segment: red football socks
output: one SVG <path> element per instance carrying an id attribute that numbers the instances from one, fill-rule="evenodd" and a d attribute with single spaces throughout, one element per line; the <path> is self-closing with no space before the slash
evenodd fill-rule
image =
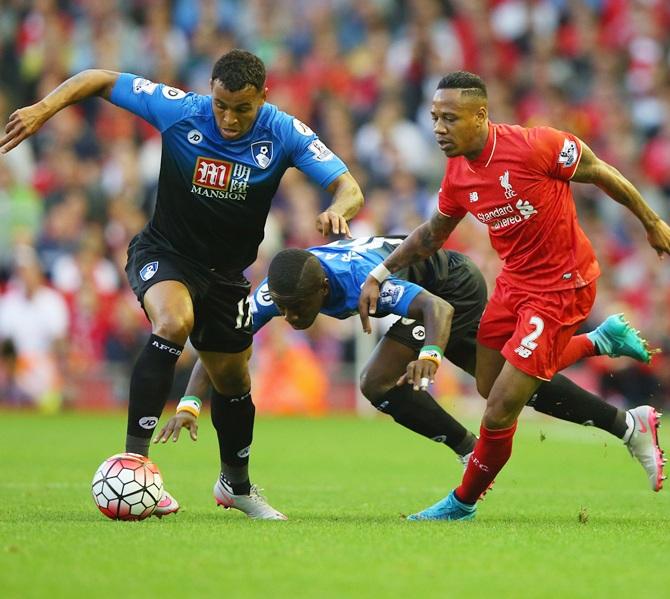
<path id="1" fill-rule="evenodd" d="M 513 426 L 506 429 L 488 429 L 482 425 L 480 429 L 480 435 L 466 469 L 461 484 L 455 491 L 457 498 L 464 503 L 474 504 L 479 498 L 481 494 L 487 490 L 492 482 L 511 456 L 513 439 L 517 424 L 516 421 Z"/>
<path id="2" fill-rule="evenodd" d="M 594 356 L 596 351 L 595 345 L 593 343 L 586 334 L 576 336 L 572 337 L 560 358 L 557 372 L 573 364 L 582 358 Z"/>

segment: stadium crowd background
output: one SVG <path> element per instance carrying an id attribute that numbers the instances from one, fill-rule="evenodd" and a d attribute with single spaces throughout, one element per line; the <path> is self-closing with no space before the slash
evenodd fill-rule
<path id="1" fill-rule="evenodd" d="M 367 205 L 352 224 L 353 236 L 408 233 L 433 211 L 445 160 L 432 139 L 429 104 L 438 79 L 450 70 L 466 69 L 482 75 L 489 85 L 491 120 L 529 125 L 545 124 L 572 131 L 628 177 L 666 220 L 670 214 L 670 7 L 668 0 L 243 0 L 7 0 L 0 11 L 0 116 L 3 123 L 15 108 L 34 102 L 69 76 L 88 67 L 128 71 L 185 89 L 208 93 L 212 63 L 227 50 L 239 46 L 258 54 L 268 67 L 269 100 L 308 123 L 349 166 L 364 190 Z M 125 401 L 130 368 L 150 329 L 123 275 L 128 240 L 145 224 L 154 202 L 160 155 L 160 136 L 149 125 L 104 101 L 93 100 L 58 113 L 39 134 L 0 160 L 0 404 L 44 408 L 110 407 Z M 572 377 L 615 402 L 664 406 L 670 392 L 670 269 L 648 246 L 637 220 L 593 187 L 573 185 L 582 224 L 594 244 L 603 270 L 590 327 L 612 312 L 623 311 L 663 353 L 648 366 L 596 357 L 571 369 Z M 253 362 L 254 400 L 262 411 L 314 413 L 352 407 L 355 387 L 353 356 L 358 319 L 340 322 L 320 316 L 312 330 L 297 333 L 279 321 L 266 326 L 256 340 Z M 247 276 L 256 284 L 274 253 L 285 246 L 306 247 L 322 243 L 313 223 L 328 199 L 294 170 L 286 175 L 274 203 L 259 258 Z M 467 217 L 449 246 L 470 254 L 491 283 L 499 268 L 482 226 Z M 447 366 L 442 368 L 437 392 L 446 399 L 475 394 L 471 381 Z M 179 397 L 195 355 L 185 351 L 172 397 Z"/>

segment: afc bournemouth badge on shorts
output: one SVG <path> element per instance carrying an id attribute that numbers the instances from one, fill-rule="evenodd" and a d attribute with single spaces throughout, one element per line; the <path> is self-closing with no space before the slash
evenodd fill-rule
<path id="1" fill-rule="evenodd" d="M 143 266 L 139 273 L 142 280 L 147 281 L 153 277 L 156 273 L 159 265 L 158 261 L 153 261 Z"/>
<path id="2" fill-rule="evenodd" d="M 251 151 L 254 162 L 262 169 L 266 169 L 269 165 L 273 156 L 273 143 L 270 141 L 262 141 L 251 144 Z"/>

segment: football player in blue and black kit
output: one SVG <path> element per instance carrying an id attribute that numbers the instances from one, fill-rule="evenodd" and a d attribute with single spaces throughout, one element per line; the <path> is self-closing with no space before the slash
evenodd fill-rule
<path id="1" fill-rule="evenodd" d="M 376 317 L 392 314 L 399 316 L 376 347 L 362 373 L 360 390 L 373 405 L 407 428 L 451 448 L 463 464 L 467 463 L 475 444 L 475 436 L 444 410 L 426 389 L 442 356 L 473 376 L 475 372 L 477 328 L 487 300 L 486 284 L 477 266 L 463 254 L 442 249 L 429 258 L 393 275 L 382 284 Z M 307 250 L 290 249 L 280 252 L 270 264 L 268 276 L 253 293 L 252 308 L 254 334 L 275 316 L 282 316 L 295 329 L 308 329 L 319 313 L 341 319 L 357 314 L 361 285 L 371 270 L 381 263 L 402 242 L 401 238 L 373 237 L 336 242 Z M 654 430 L 637 428 L 631 414 L 607 403 L 559 374 L 550 381 L 542 384 L 529 403 L 535 410 L 571 422 L 594 425 L 620 438 L 644 468 L 653 489 L 658 469 L 652 457 L 658 444 Z M 645 362 L 651 357 L 641 339 L 641 354 L 621 345 L 618 331 L 620 319 L 616 314 L 587 336 L 595 342 L 599 354 L 629 355 Z M 188 428 L 193 438 L 198 422 L 190 413 L 177 413 L 161 431 L 154 441 L 178 440 L 181 427 Z M 201 398 L 207 393 L 209 382 L 200 365 L 196 364 L 186 393 Z"/>
<path id="2" fill-rule="evenodd" d="M 248 465 L 254 417 L 248 368 L 252 338 L 249 298 L 250 286 L 242 272 L 255 260 L 272 200 L 283 174 L 290 167 L 296 167 L 333 196 L 332 205 L 317 217 L 317 228 L 324 234 L 348 234 L 347 220 L 354 216 L 364 201 L 359 187 L 342 162 L 318 138 L 308 126 L 266 102 L 265 69 L 261 59 L 248 52 L 236 49 L 222 56 L 213 67 L 210 96 L 190 93 L 131 74 L 89 69 L 67 80 L 40 102 L 12 113 L 0 145 L 3 154 L 31 135 L 63 107 L 96 95 L 139 116 L 157 128 L 162 136 L 162 155 L 155 211 L 143 231 L 130 242 L 126 271 L 131 285 L 152 324 L 152 335 L 136 363 L 130 382 L 126 451 L 148 456 L 149 440 L 162 412 L 173 379 L 175 364 L 189 337 L 213 383 L 212 419 L 220 442 L 221 480 L 231 497 L 246 500 L 255 518 L 284 519 L 283 515 L 273 509 L 256 492 L 249 479 Z M 177 511 L 178 503 L 166 492 L 155 513 L 160 516 Z M 197 412 L 198 405 L 183 406 Z"/>

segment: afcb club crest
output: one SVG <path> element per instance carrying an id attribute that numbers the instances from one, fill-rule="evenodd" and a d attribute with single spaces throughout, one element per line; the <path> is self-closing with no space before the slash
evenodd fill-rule
<path id="1" fill-rule="evenodd" d="M 154 261 L 145 265 L 140 271 L 140 276 L 143 281 L 147 281 L 153 277 L 156 273 L 158 269 L 158 261 Z"/>
<path id="2" fill-rule="evenodd" d="M 270 141 L 262 141 L 251 144 L 251 151 L 254 162 L 262 169 L 266 169 L 269 165 L 272 159 L 273 153 L 273 143 Z"/>

